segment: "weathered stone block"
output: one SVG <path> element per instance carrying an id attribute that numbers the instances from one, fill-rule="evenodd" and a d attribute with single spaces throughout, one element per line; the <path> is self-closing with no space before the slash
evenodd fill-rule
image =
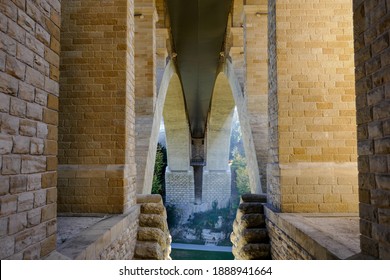
<path id="1" fill-rule="evenodd" d="M 42 123 L 38 123 L 37 127 L 36 125 L 37 137 L 39 138 L 46 139 L 48 135 L 48 128 L 47 124 Z"/>
<path id="2" fill-rule="evenodd" d="M 46 205 L 46 195 L 47 191 L 45 190 L 39 190 L 34 193 L 34 208 L 44 206 L 42 205 Z"/>
<path id="3" fill-rule="evenodd" d="M 49 188 L 56 187 L 57 183 L 57 172 L 50 172 L 42 174 L 42 188 Z"/>
<path id="4" fill-rule="evenodd" d="M 46 171 L 46 157 L 40 156 L 22 156 L 22 164 L 21 172 L 25 174 L 26 173 L 35 173 L 42 172 Z"/>
<path id="5" fill-rule="evenodd" d="M 17 60 L 15 57 L 7 56 L 6 71 L 9 74 L 14 77 L 19 79 L 24 80 L 25 72 L 26 68 L 25 64 Z"/>
<path id="6" fill-rule="evenodd" d="M 48 96 L 47 92 L 46 92 L 42 90 L 36 89 L 35 98 L 35 103 L 36 103 L 43 106 L 47 106 L 47 96 Z"/>
<path id="7" fill-rule="evenodd" d="M 45 80 L 44 75 L 40 72 L 30 67 L 27 67 L 26 70 L 26 76 L 25 81 L 35 87 L 42 89 L 44 89 L 44 84 Z"/>
<path id="8" fill-rule="evenodd" d="M 34 244 L 26 249 L 23 253 L 23 259 L 26 260 L 36 260 L 40 259 L 41 244 Z"/>
<path id="9" fill-rule="evenodd" d="M 19 232 L 27 227 L 27 213 L 26 212 L 17 214 L 11 216 L 9 222 L 9 235 L 15 234 L 15 233 Z"/>
<path id="10" fill-rule="evenodd" d="M 4 260 L 14 254 L 15 250 L 15 244 L 14 239 L 15 238 L 11 237 L 0 238 L 0 259 Z"/>
<path id="11" fill-rule="evenodd" d="M 21 157 L 18 155 L 6 155 L 8 156 L 3 156 L 2 165 L 2 174 L 4 175 L 8 175 L 19 174 L 21 169 Z"/>
<path id="12" fill-rule="evenodd" d="M 390 137 L 386 137 L 384 138 L 375 140 L 375 150 L 376 154 L 390 154 Z"/>
<path id="13" fill-rule="evenodd" d="M 41 224 L 37 226 L 32 228 L 27 229 L 19 233 L 15 236 L 15 252 L 18 252 L 26 248 L 31 245 L 39 242 L 45 239 L 46 237 L 46 226 L 43 224 Z"/>
<path id="14" fill-rule="evenodd" d="M 0 195 L 5 195 L 9 193 L 9 184 L 10 178 L 7 176 L 1 176 L 0 179 Z"/>
<path id="15" fill-rule="evenodd" d="M 14 135 L 18 133 L 19 129 L 19 118 L 8 115 L 3 115 L 2 118 L 1 127 L 1 131 L 7 134 Z"/>
<path id="16" fill-rule="evenodd" d="M 27 225 L 28 227 L 32 227 L 37 225 L 41 223 L 41 208 L 36 208 L 27 212 Z"/>
<path id="17" fill-rule="evenodd" d="M 11 153 L 13 145 L 12 137 L 7 135 L 0 135 L 0 155 L 2 155 Z"/>
<path id="18" fill-rule="evenodd" d="M 0 93 L 0 112 L 7 113 L 9 112 L 10 102 L 10 96 L 6 95 L 2 93 Z"/>
<path id="19" fill-rule="evenodd" d="M 28 154 L 30 151 L 30 139 L 29 137 L 19 136 L 14 136 L 13 139 L 13 148 L 12 152 L 15 154 Z"/>
<path id="20" fill-rule="evenodd" d="M 34 139 L 31 139 L 30 154 L 35 155 L 42 155 L 44 151 L 44 143 L 43 139 L 36 138 L 32 138 Z"/>
<path id="21" fill-rule="evenodd" d="M 18 97 L 24 100 L 29 102 L 33 102 L 35 94 L 34 87 L 28 84 L 21 82 L 19 84 L 19 92 Z"/>
<path id="22" fill-rule="evenodd" d="M 1 72 L 0 73 L 0 92 L 15 96 L 18 94 L 19 84 L 17 79 L 5 73 Z M 1 43 L 0 45 L 1 47 Z"/>
<path id="23" fill-rule="evenodd" d="M 33 209 L 34 205 L 34 194 L 30 192 L 25 192 L 27 193 L 22 193 L 18 195 L 18 212 L 25 211 Z"/>
<path id="24" fill-rule="evenodd" d="M 26 191 L 27 180 L 26 176 L 22 175 L 17 175 L 19 176 L 11 176 L 10 179 L 10 193 L 12 194 L 21 193 Z"/>
<path id="25" fill-rule="evenodd" d="M 10 218 L 6 217 L 5 218 L 1 218 L 0 221 L 0 238 L 1 238 L 7 235 L 8 233 L 8 219 Z"/>
<path id="26" fill-rule="evenodd" d="M 34 120 L 41 121 L 43 117 L 43 112 L 42 108 L 39 104 L 29 103 L 27 105 L 27 117 Z"/>
<path id="27" fill-rule="evenodd" d="M 10 214 L 16 213 L 17 207 L 17 196 L 15 195 L 7 195 L 9 196 L 4 196 L 0 197 L 0 217 L 2 216 L 6 216 Z"/>
<path id="28" fill-rule="evenodd" d="M 42 208 L 42 222 L 47 221 L 53 219 L 57 216 L 57 207 L 56 203 L 54 203 L 47 205 Z"/>
<path id="29" fill-rule="evenodd" d="M 41 188 L 41 174 L 30 174 L 32 175 L 27 175 L 27 189 L 28 191 L 37 190 Z"/>
<path id="30" fill-rule="evenodd" d="M 57 127 L 58 123 L 58 113 L 56 111 L 49 109 L 44 108 L 43 115 L 43 121 L 48 124 L 56 125 Z"/>
<path id="31" fill-rule="evenodd" d="M 50 253 L 56 249 L 56 235 L 54 234 L 48 237 L 48 238 L 41 242 L 41 251 L 40 258 L 47 256 Z"/>
<path id="32" fill-rule="evenodd" d="M 33 121 L 27 120 L 20 120 L 20 135 L 29 136 L 35 136 L 37 132 L 37 123 Z"/>
<path id="33" fill-rule="evenodd" d="M 375 173 L 385 173 L 388 171 L 387 164 L 387 157 L 383 155 L 381 156 L 375 156 L 377 155 L 370 157 L 369 164 L 370 168 L 370 172 Z"/>

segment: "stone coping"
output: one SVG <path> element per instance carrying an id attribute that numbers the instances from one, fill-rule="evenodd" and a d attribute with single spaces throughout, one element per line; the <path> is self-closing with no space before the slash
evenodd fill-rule
<path id="1" fill-rule="evenodd" d="M 49 255 L 47 259 L 71 259 L 75 260 L 98 259 L 101 252 L 108 246 L 121 236 L 124 231 L 133 221 L 139 217 L 140 213 L 140 205 L 134 205 L 129 211 L 124 214 L 118 215 L 114 215 L 98 222 L 79 233 L 74 237 L 69 239 L 59 246 L 56 251 Z"/>
<path id="2" fill-rule="evenodd" d="M 296 242 L 315 259 L 323 260 L 336 259 L 346 259 L 360 253 L 360 245 L 359 218 L 358 213 L 279 213 L 272 210 L 271 206 L 267 205 L 264 207 L 267 219 L 274 224 L 288 236 Z"/>

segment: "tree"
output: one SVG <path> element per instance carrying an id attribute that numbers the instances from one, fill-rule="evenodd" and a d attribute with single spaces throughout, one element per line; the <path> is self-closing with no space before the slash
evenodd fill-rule
<path id="1" fill-rule="evenodd" d="M 167 164 L 167 159 L 166 148 L 159 143 L 158 143 L 157 147 L 155 164 L 154 169 L 154 173 L 152 185 L 152 194 L 159 194 L 164 197 L 165 193 L 165 171 Z"/>
<path id="2" fill-rule="evenodd" d="M 241 195 L 246 193 L 250 193 L 249 180 L 249 175 L 248 177 L 246 158 L 241 155 L 236 148 L 233 152 L 232 171 L 235 172 L 236 186 L 239 194 Z"/>

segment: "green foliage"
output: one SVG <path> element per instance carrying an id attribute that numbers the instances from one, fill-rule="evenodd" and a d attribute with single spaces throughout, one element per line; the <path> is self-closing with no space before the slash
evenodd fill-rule
<path id="1" fill-rule="evenodd" d="M 176 228 L 179 223 L 181 216 L 175 206 L 176 205 L 166 205 L 167 216 L 167 220 L 168 226 L 170 229 Z"/>
<path id="2" fill-rule="evenodd" d="M 152 194 L 159 194 L 163 196 L 164 198 L 165 190 L 165 171 L 167 164 L 167 157 L 166 148 L 159 143 L 158 143 L 157 147 L 155 164 L 154 169 L 154 173 L 152 185 Z"/>
<path id="3" fill-rule="evenodd" d="M 235 172 L 235 179 L 236 187 L 238 191 L 239 195 L 245 194 L 246 193 L 250 193 L 249 177 L 248 175 L 246 158 L 241 155 L 236 148 L 233 152 L 232 171 Z"/>

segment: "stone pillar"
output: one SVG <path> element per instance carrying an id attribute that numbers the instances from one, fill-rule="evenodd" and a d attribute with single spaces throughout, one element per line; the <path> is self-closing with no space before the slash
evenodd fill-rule
<path id="1" fill-rule="evenodd" d="M 244 66 L 245 72 L 245 87 L 244 91 L 247 98 L 247 107 L 257 159 L 260 177 L 261 189 L 257 192 L 265 192 L 267 179 L 266 172 L 268 153 L 268 54 L 267 50 L 268 38 L 267 23 L 268 19 L 267 14 L 267 0 L 258 0 L 256 1 L 246 1 L 243 11 L 244 41 L 244 52 L 245 62 Z"/>
<path id="2" fill-rule="evenodd" d="M 63 24 L 61 36 L 62 51 L 61 56 L 61 82 L 59 140 L 59 212 L 90 213 L 123 213 L 135 204 L 134 117 L 134 57 L 133 38 L 134 34 L 133 1 L 123 0 L 94 1 L 76 0 L 74 1 L 65 1 L 63 7 Z"/>
<path id="3" fill-rule="evenodd" d="M 390 196 L 390 73 L 390 39 L 389 23 L 390 13 L 390 1 L 354 1 L 355 64 L 356 84 L 357 130 L 358 146 L 359 186 L 361 245 L 362 253 L 380 259 L 390 259 L 390 245 L 389 241 L 390 227 L 389 212 Z"/>
<path id="4" fill-rule="evenodd" d="M 190 139 L 189 128 L 186 116 L 183 95 L 179 77 L 175 73 L 171 79 L 167 92 L 164 107 L 163 115 L 167 142 L 167 156 L 168 164 L 165 177 L 166 183 L 166 202 L 175 204 L 182 203 L 194 203 L 194 197 L 195 193 L 194 188 L 194 180 L 193 169 L 190 165 Z"/>
<path id="5" fill-rule="evenodd" d="M 158 18 L 154 0 L 134 0 L 135 8 L 134 7 L 135 22 L 135 35 L 134 39 L 135 47 L 135 99 L 136 125 L 135 129 L 136 133 L 136 148 L 135 153 L 137 169 L 136 186 L 137 184 L 137 193 L 150 193 L 152 184 L 154 165 L 155 149 L 154 154 L 148 151 L 152 140 L 153 122 L 153 117 L 155 108 L 156 96 L 156 25 Z"/>
<path id="6" fill-rule="evenodd" d="M 355 102 L 352 19 L 352 8 L 349 0 L 339 1 L 336 6 L 332 0 L 324 0 L 317 3 L 309 3 L 302 1 L 279 0 L 270 2 L 269 13 L 269 81 L 270 157 L 267 188 L 270 203 L 284 212 L 357 212 L 358 191 L 357 184 Z"/>
<path id="7" fill-rule="evenodd" d="M 202 203 L 208 203 L 211 208 L 213 202 L 218 201 L 218 207 L 227 207 L 231 194 L 231 175 L 229 163 L 230 143 L 231 126 L 234 109 L 234 101 L 230 86 L 226 81 L 225 75 L 221 73 L 218 77 L 215 83 L 211 107 L 208 120 L 207 129 L 207 142 L 206 146 L 207 152 L 207 159 L 203 174 L 203 180 Z"/>
<path id="8" fill-rule="evenodd" d="M 5 0 L 0 2 L 0 259 L 37 259 L 45 257 L 56 248 L 57 185 L 57 149 L 59 78 L 60 31 L 61 5 L 60 1 L 11 1 Z"/>

